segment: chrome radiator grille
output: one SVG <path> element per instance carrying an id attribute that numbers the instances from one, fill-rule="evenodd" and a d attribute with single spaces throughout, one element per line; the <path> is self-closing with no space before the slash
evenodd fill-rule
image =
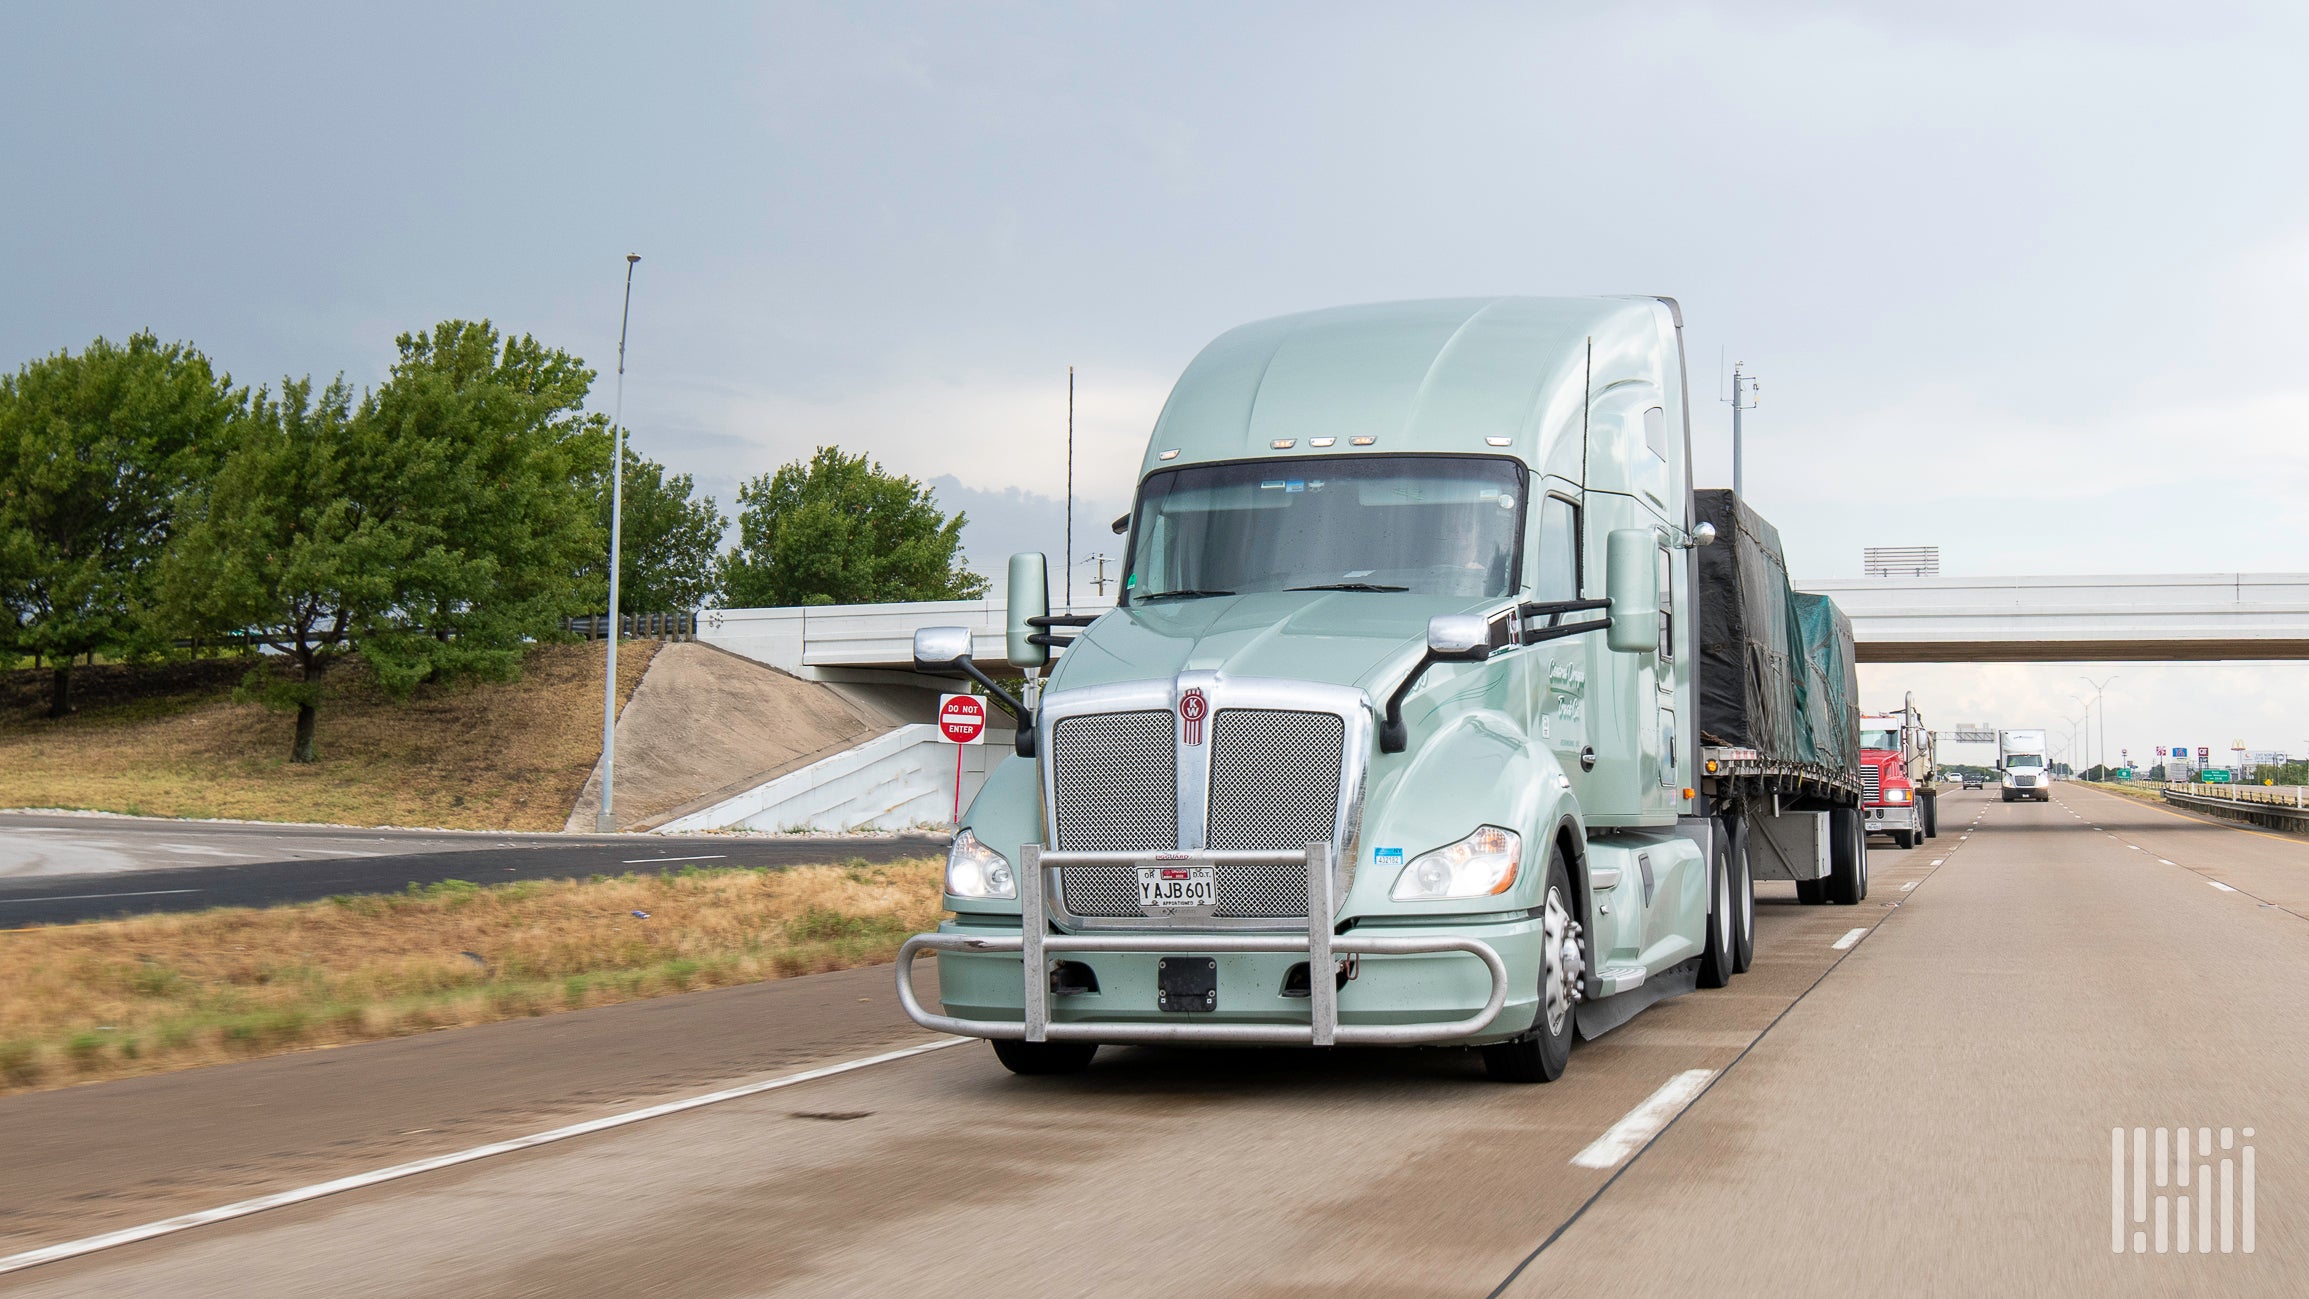
<path id="1" fill-rule="evenodd" d="M 1861 776 L 1865 801 L 1872 803 L 1880 801 L 1881 785 L 1880 768 L 1874 764 L 1862 763 Z"/>
<path id="2" fill-rule="evenodd" d="M 1168 710 L 1088 714 L 1060 719 L 1052 730 L 1052 759 L 1055 788 L 1055 847 L 1071 851 L 1165 851 L 1177 848 L 1176 769 L 1172 714 Z M 1135 882 L 1131 882 L 1128 914 L 1137 915 Z"/>
<path id="3" fill-rule="evenodd" d="M 1270 918 L 1305 917 L 1307 909 L 1307 880 L 1304 866 L 1297 862 L 1270 864 L 1222 863 L 1215 868 L 1219 901 L 1213 914 L 1223 917 Z M 1058 871 L 1065 910 L 1076 916 L 1107 918 L 1141 916 L 1135 866 L 1064 867 Z"/>
<path id="4" fill-rule="evenodd" d="M 1337 714 L 1224 708 L 1214 718 L 1207 820 L 1207 846 L 1217 851 L 1302 850 L 1310 843 L 1336 841 L 1345 724 Z M 1304 914 L 1304 885 L 1299 885 L 1300 904 L 1295 912 L 1267 911 L 1244 913 L 1263 915 Z"/>

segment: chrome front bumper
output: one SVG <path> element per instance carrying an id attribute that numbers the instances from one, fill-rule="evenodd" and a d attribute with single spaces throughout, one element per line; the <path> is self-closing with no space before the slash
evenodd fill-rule
<path id="1" fill-rule="evenodd" d="M 1491 945 L 1477 939 L 1446 936 L 1384 937 L 1334 934 L 1335 886 L 1330 845 L 1313 843 L 1302 853 L 1197 851 L 1172 853 L 1044 852 L 1036 844 L 1023 847 L 1018 875 L 1024 921 L 1018 937 L 946 933 L 918 934 L 904 943 L 897 957 L 896 980 L 900 1003 L 914 1022 L 934 1031 L 993 1039 L 1119 1043 L 1212 1043 L 1302 1045 L 1407 1045 L 1449 1041 L 1479 1034 L 1499 1016 L 1509 995 L 1506 963 Z M 1068 866 L 1164 863 L 1194 865 L 1277 860 L 1304 861 L 1308 882 L 1308 922 L 1304 933 L 1183 932 L 1057 933 L 1049 930 L 1046 872 Z M 1053 953 L 1138 953 L 1180 956 L 1255 953 L 1305 955 L 1309 965 L 1306 1022 L 1197 1023 L 1184 1013 L 1175 1022 L 1051 1021 L 1049 972 Z M 1454 952 L 1465 953 L 1484 963 L 1490 983 L 1486 1004 L 1472 1016 L 1434 1023 L 1340 1024 L 1335 970 L 1338 957 L 1431 955 Z M 1020 955 L 1023 1012 L 1019 1021 L 960 1018 L 930 1011 L 913 995 L 912 961 L 922 951 Z"/>

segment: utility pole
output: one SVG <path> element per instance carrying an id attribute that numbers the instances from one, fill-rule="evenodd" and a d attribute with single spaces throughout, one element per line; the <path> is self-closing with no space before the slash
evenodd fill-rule
<path id="1" fill-rule="evenodd" d="M 1736 362 L 1734 367 L 1730 400 L 1732 407 L 1732 430 L 1733 488 L 1735 495 L 1744 499 L 1744 483 L 1743 468 L 1744 458 L 1742 412 L 1746 409 L 1753 409 L 1758 403 L 1756 399 L 1761 384 L 1755 377 L 1743 374 L 1744 362 Z"/>
<path id="2" fill-rule="evenodd" d="M 1095 591 L 1102 599 L 1108 579 L 1105 572 L 1105 565 L 1109 557 L 1101 553 L 1085 558 L 1084 564 L 1095 564 L 1096 568 L 1092 579 Z"/>
<path id="3" fill-rule="evenodd" d="M 1069 365 L 1066 446 L 1066 485 L 1064 595 L 1066 611 L 1072 612 L 1071 583 L 1071 550 L 1073 537 L 1072 524 L 1073 497 L 1072 480 L 1074 437 L 1075 366 Z"/>
<path id="4" fill-rule="evenodd" d="M 600 792 L 596 818 L 597 834 L 615 831 L 613 808 L 614 732 L 616 709 L 617 653 L 620 628 L 620 559 L 622 512 L 622 460 L 624 432 L 622 426 L 622 391 L 633 272 L 640 255 L 628 254 L 613 410 L 612 521 L 609 556 L 608 608 L 608 637 L 605 677 L 604 728 Z"/>

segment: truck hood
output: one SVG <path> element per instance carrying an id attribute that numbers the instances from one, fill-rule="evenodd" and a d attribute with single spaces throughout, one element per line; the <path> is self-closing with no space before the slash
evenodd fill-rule
<path id="1" fill-rule="evenodd" d="M 1054 692 L 1125 682 L 1173 679 L 1182 672 L 1204 670 L 1240 677 L 1284 678 L 1362 688 L 1379 698 L 1424 650 L 1427 621 L 1437 614 L 1483 611 L 1501 601 L 1400 593 L 1340 592 L 1277 592 L 1191 599 L 1120 608 L 1100 617 L 1063 652 L 1048 689 Z"/>

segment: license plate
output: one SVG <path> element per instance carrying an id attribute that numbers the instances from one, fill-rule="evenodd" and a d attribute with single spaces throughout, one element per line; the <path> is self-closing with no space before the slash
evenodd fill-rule
<path id="1" fill-rule="evenodd" d="M 1150 865 L 1138 867 L 1139 904 L 1143 910 L 1170 910 L 1214 907 L 1216 903 L 1215 867 L 1195 866 Z"/>

